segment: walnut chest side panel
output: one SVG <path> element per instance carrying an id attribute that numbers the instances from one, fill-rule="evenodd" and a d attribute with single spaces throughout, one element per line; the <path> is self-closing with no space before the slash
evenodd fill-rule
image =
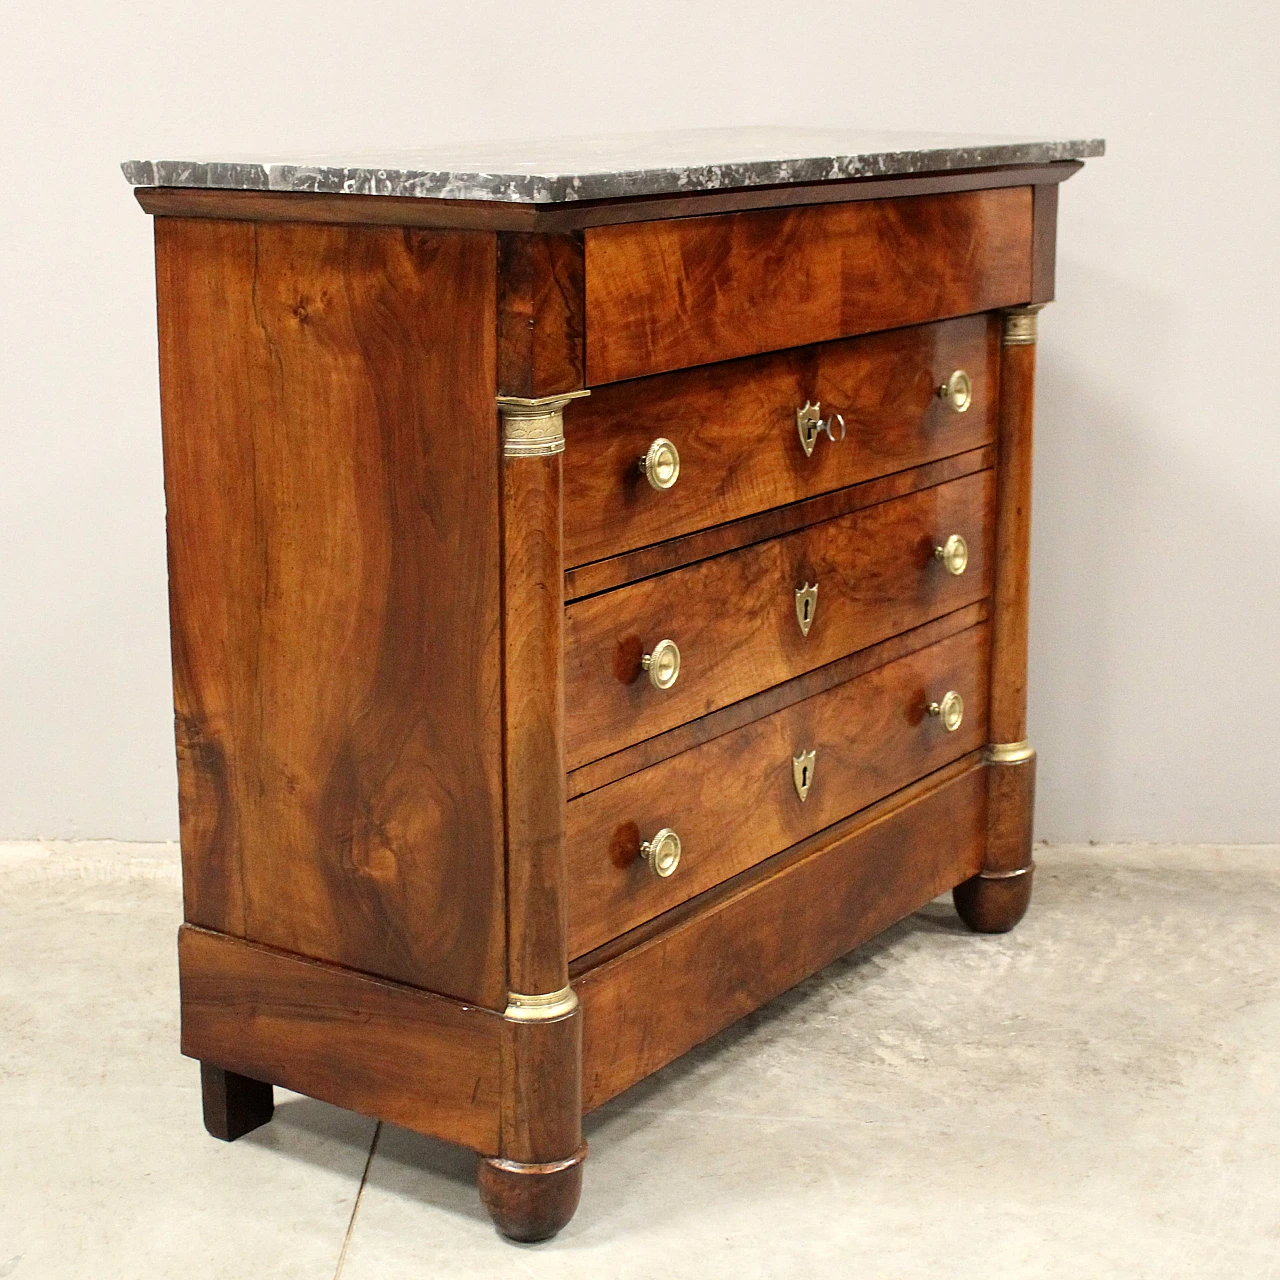
<path id="1" fill-rule="evenodd" d="M 172 636 L 186 918 L 192 924 L 500 1009 L 506 999 L 501 730 L 499 484 L 495 386 L 496 245 L 490 233 L 157 218 L 156 235 Z"/>

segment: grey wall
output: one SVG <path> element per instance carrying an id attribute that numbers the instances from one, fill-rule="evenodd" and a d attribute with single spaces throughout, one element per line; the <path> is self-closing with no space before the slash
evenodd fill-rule
<path id="1" fill-rule="evenodd" d="M 780 122 L 1108 137 L 1111 152 L 1062 188 L 1059 301 L 1043 315 L 1030 726 L 1041 751 L 1040 835 L 1052 838 L 1280 841 L 1280 771 L 1274 727 L 1280 715 L 1280 483 L 1277 235 L 1277 9 L 1261 3 L 955 3 L 938 0 L 608 4 L 350 3 L 229 0 L 217 6 L 51 2 L 5 8 L 0 23 L 4 161 L 0 505 L 0 836 L 172 837 L 176 833 L 149 220 L 139 212 L 115 165 L 133 155 L 291 151 L 527 134 Z"/>

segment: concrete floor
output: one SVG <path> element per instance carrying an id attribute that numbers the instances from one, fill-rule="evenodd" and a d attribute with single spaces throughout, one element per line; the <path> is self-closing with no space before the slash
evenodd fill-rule
<path id="1" fill-rule="evenodd" d="M 174 932 L 181 913 L 177 856 L 172 846 L 0 845 L 0 1277 L 219 1280 L 528 1276 L 600 1280 L 693 1277 L 921 1277 L 1226 1278 L 1280 1277 L 1280 848 L 1042 848 L 1033 911 L 1011 936 L 970 936 L 941 900 L 589 1118 L 585 1193 L 576 1220 L 552 1243 L 522 1248 L 499 1241 L 477 1203 L 468 1154 L 278 1090 L 275 1122 L 231 1146 L 203 1133 L 196 1065 L 178 1056 Z"/>

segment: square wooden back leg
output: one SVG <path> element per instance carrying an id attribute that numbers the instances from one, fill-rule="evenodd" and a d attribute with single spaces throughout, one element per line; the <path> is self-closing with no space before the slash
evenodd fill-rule
<path id="1" fill-rule="evenodd" d="M 207 1130 L 214 1137 L 230 1142 L 272 1120 L 274 1107 L 272 1085 L 228 1071 L 208 1063 L 200 1062 L 204 1124 Z"/>

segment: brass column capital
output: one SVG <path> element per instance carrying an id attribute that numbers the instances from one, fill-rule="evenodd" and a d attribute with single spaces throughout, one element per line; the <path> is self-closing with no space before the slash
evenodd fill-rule
<path id="1" fill-rule="evenodd" d="M 590 390 L 580 390 L 551 396 L 532 398 L 509 396 L 496 397 L 503 424 L 503 452 L 506 457 L 544 456 L 563 452 L 565 444 L 563 429 L 563 409 L 570 401 L 590 395 Z"/>
<path id="2" fill-rule="evenodd" d="M 1037 341 L 1038 325 L 1038 314 L 1045 304 L 1032 304 L 1013 308 L 1005 309 L 1002 314 L 1004 319 L 1003 342 L 1004 346 L 1025 345 L 1035 345 Z"/>

